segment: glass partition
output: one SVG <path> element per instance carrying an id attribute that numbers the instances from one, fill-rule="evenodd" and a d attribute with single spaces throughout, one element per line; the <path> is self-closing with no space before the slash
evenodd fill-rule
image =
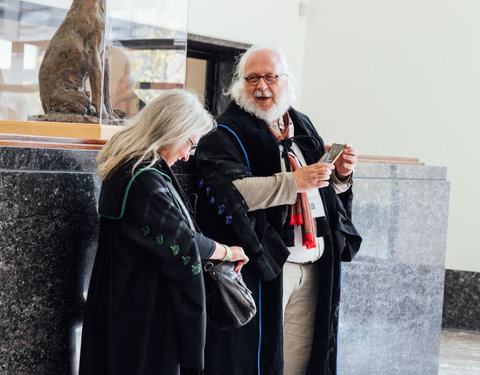
<path id="1" fill-rule="evenodd" d="M 117 116 L 128 118 L 165 89 L 184 88 L 185 80 L 188 0 L 107 0 L 105 6 L 106 22 L 103 31 L 104 41 L 100 53 L 104 59 L 102 68 L 109 65 L 109 79 L 102 80 L 100 97 L 104 98 L 104 104 L 110 102 Z M 0 0 L 0 121 L 58 121 L 65 122 L 65 118 L 57 119 L 45 118 L 40 97 L 39 71 L 49 43 L 70 9 L 75 6 L 83 8 L 83 14 L 94 14 L 105 0 L 36 0 L 29 1 Z M 75 89 L 94 102 L 96 91 L 90 83 L 90 79 L 82 82 L 83 69 L 87 69 L 87 63 L 76 65 L 82 59 L 66 59 L 54 61 L 55 73 L 62 69 L 66 71 L 64 78 L 67 84 L 76 79 L 76 87 L 72 89 L 71 84 L 66 95 Z M 99 106 L 98 110 L 85 122 L 95 122 L 90 118 L 96 116 L 101 124 L 114 124 L 123 122 L 107 120 L 108 106 Z M 81 28 L 83 21 L 79 18 L 68 29 Z M 75 45 L 75 39 L 67 39 L 67 45 Z M 48 81 L 52 83 L 62 83 L 64 79 Z M 78 116 L 66 121 L 77 122 Z M 57 110 L 56 104 L 48 107 Z M 53 90 L 42 90 L 48 94 Z M 84 89 L 77 90 L 83 83 Z M 60 47 L 56 46 L 57 53 L 61 48 L 61 42 Z M 106 77 L 103 71 L 100 77 Z M 94 74 L 89 72 L 89 78 Z"/>

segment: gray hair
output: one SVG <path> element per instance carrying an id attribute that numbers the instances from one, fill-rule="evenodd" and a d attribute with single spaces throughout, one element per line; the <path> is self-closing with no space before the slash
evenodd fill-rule
<path id="1" fill-rule="evenodd" d="M 244 87 L 245 64 L 253 53 L 261 50 L 272 51 L 279 59 L 281 71 L 275 73 L 282 74 L 286 74 L 287 84 L 287 94 L 291 100 L 292 104 L 295 99 L 295 91 L 297 82 L 295 77 L 292 73 L 289 66 L 285 55 L 282 50 L 268 45 L 253 45 L 242 54 L 238 60 L 237 64 L 236 64 L 231 84 L 229 88 L 226 92 L 227 95 L 230 95 L 233 100 L 238 104 L 242 103 L 242 98 Z"/>
<path id="2" fill-rule="evenodd" d="M 98 165 L 97 171 L 102 180 L 108 178 L 115 170 L 119 166 L 131 160 L 136 160 L 131 173 L 143 162 L 149 162 L 151 167 L 160 157 L 160 152 L 169 147 L 176 151 L 193 135 L 204 135 L 215 129 L 216 123 L 210 113 L 205 110 L 195 94 L 180 90 L 168 90 L 149 103 L 136 115 L 132 118 L 130 124 L 113 136 L 96 158 Z"/>

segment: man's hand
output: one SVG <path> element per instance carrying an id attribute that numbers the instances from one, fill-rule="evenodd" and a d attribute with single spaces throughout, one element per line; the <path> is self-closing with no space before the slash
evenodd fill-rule
<path id="1" fill-rule="evenodd" d="M 335 163 L 336 169 L 336 174 L 339 179 L 343 180 L 347 179 L 350 174 L 355 170 L 357 159 L 357 152 L 355 148 L 350 144 L 346 144 L 343 152 L 340 156 Z M 329 146 L 327 146 L 328 151 Z"/>
<path id="2" fill-rule="evenodd" d="M 293 174 L 297 187 L 297 191 L 300 193 L 307 192 L 312 189 L 325 187 L 329 185 L 329 181 L 332 171 L 336 167 L 332 164 L 328 163 L 323 163 L 317 162 L 317 163 L 303 167 L 297 169 Z"/>

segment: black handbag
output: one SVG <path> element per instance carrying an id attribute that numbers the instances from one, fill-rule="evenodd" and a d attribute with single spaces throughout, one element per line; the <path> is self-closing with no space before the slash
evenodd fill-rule
<path id="1" fill-rule="evenodd" d="M 217 328 L 224 330 L 241 327 L 245 325 L 252 320 L 256 313 L 256 305 L 251 292 L 244 282 L 242 276 L 234 271 L 235 264 L 231 262 L 223 262 L 215 263 L 211 261 L 205 261 L 204 268 L 209 275 L 205 277 L 206 287 L 206 304 L 207 316 L 210 322 Z"/>
<path id="2" fill-rule="evenodd" d="M 234 271 L 235 264 L 231 262 L 221 262 L 215 263 L 211 261 L 204 261 L 204 269 L 211 277 L 205 277 L 206 297 L 206 304 L 207 316 L 214 326 L 220 329 L 226 330 L 243 326 L 249 322 L 256 314 L 256 305 L 251 292 L 244 282 L 242 276 Z M 183 212 L 189 223 L 190 229 L 195 230 L 195 227 L 182 198 L 173 186 L 167 185 L 174 198 L 179 209 Z"/>

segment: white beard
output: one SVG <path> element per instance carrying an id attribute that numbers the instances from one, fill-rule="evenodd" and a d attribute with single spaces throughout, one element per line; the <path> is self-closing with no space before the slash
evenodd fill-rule
<path id="1" fill-rule="evenodd" d="M 258 118 L 270 123 L 280 118 L 283 114 L 287 112 L 289 108 L 293 101 L 290 96 L 287 90 L 279 97 L 277 97 L 277 102 L 273 104 L 271 108 L 265 111 L 259 108 L 256 104 L 253 99 L 249 100 L 246 96 L 243 90 L 240 97 L 235 101 L 242 109 Z"/>

